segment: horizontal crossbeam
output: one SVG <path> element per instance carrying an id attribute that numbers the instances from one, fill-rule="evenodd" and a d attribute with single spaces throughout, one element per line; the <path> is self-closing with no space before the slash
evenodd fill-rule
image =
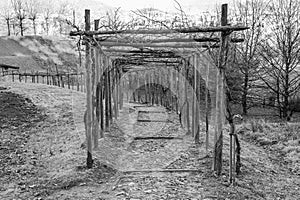
<path id="1" fill-rule="evenodd" d="M 125 30 L 105 31 L 72 31 L 70 32 L 70 36 L 75 36 L 84 35 L 89 36 L 98 35 L 102 35 L 123 34 L 162 34 L 183 33 L 194 33 L 215 32 L 223 32 L 240 31 L 245 30 L 250 28 L 243 26 L 220 26 L 218 27 L 197 27 L 178 29 L 171 29 L 145 30 Z"/>

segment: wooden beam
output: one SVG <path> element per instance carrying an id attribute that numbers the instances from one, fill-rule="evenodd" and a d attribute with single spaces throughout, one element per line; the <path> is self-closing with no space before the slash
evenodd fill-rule
<path id="1" fill-rule="evenodd" d="M 93 110 L 92 105 L 92 94 L 91 75 L 91 59 L 90 55 L 91 51 L 90 43 L 86 43 L 86 65 L 85 63 L 86 71 L 86 96 L 87 100 L 86 119 L 86 126 L 87 146 L 87 168 L 92 168 L 93 164 L 92 153 L 92 111 Z M 90 10 L 85 10 L 85 30 L 88 31 L 90 30 Z"/>
<path id="2" fill-rule="evenodd" d="M 135 136 L 133 140 L 172 140 L 176 139 L 183 140 L 183 138 L 182 137 L 168 136 L 137 136 L 136 138 Z"/>
<path id="3" fill-rule="evenodd" d="M 169 43 L 175 43 L 173 44 L 180 43 L 187 43 L 196 44 L 202 42 L 220 42 L 220 38 L 216 37 L 199 37 L 197 38 L 180 38 L 162 39 L 145 40 L 131 41 L 133 40 L 119 39 L 114 39 L 100 38 L 96 38 L 97 42 L 98 40 L 100 44 L 107 43 L 116 43 L 116 44 L 120 43 L 139 44 L 146 44 Z M 235 43 L 244 42 L 244 38 L 232 38 L 229 40 L 233 43 Z"/>
<path id="4" fill-rule="evenodd" d="M 106 42 L 99 42 L 99 45 L 105 47 L 127 47 L 140 48 L 138 49 L 145 48 L 185 48 L 197 48 L 195 47 L 202 48 L 214 48 L 219 45 L 216 44 L 212 44 L 206 43 L 208 44 L 190 43 L 176 43 L 172 44 L 170 43 L 166 44 L 156 43 L 135 43 L 117 42 L 119 43 L 113 42 L 108 42 L 104 41 Z"/>
<path id="5" fill-rule="evenodd" d="M 165 34 L 186 33 L 194 33 L 215 32 L 222 32 L 227 31 L 225 32 L 232 31 L 240 31 L 249 29 L 249 27 L 241 26 L 220 26 L 218 27 L 197 27 L 178 29 L 169 29 L 149 30 L 126 30 L 106 31 L 86 31 L 88 30 L 82 31 L 72 31 L 70 32 L 70 36 L 75 36 L 84 35 L 88 36 L 99 35 L 104 35 L 125 34 Z"/>
<path id="6" fill-rule="evenodd" d="M 209 143 L 209 106 L 208 102 L 209 90 L 209 82 L 210 66 L 208 61 L 206 58 L 205 67 L 205 80 L 206 84 L 205 91 L 205 116 L 206 132 L 206 142 L 205 140 L 206 146 L 206 152 L 208 155 Z"/>
<path id="7" fill-rule="evenodd" d="M 100 128 L 99 129 L 100 124 L 99 117 L 99 109 L 100 111 L 99 103 L 100 99 L 99 98 L 99 85 L 100 69 L 99 56 L 99 52 L 98 48 L 94 48 L 94 53 L 95 59 L 94 57 L 95 65 L 95 91 L 94 95 L 96 100 L 94 103 L 96 103 L 94 107 L 95 111 L 96 109 L 95 115 L 93 132 L 94 142 L 94 149 L 98 149 L 98 144 Z"/>
<path id="8" fill-rule="evenodd" d="M 222 128 L 223 130 L 224 114 L 224 90 L 225 70 L 227 58 L 228 44 L 228 33 L 222 31 L 221 36 L 221 45 L 220 49 L 218 65 L 217 84 L 216 107 L 216 118 L 215 137 L 213 165 L 213 170 L 217 173 L 215 174 L 220 175 L 222 170 L 222 161 L 223 139 L 223 133 Z M 227 4 L 223 4 L 222 6 L 221 21 L 221 25 L 226 27 L 227 23 L 227 18 L 228 8 Z"/>
<path id="9" fill-rule="evenodd" d="M 200 143 L 199 139 L 200 135 L 200 125 L 199 121 L 200 117 L 200 102 L 201 96 L 200 98 L 201 92 L 201 86 L 200 73 L 198 72 L 199 66 L 199 55 L 197 54 L 195 54 L 195 62 L 194 60 L 195 74 L 194 80 L 195 88 L 195 96 L 196 94 L 195 105 L 196 103 L 195 110 L 196 115 L 195 118 L 195 143 L 198 144 Z M 198 93 L 196 92 L 199 91 Z M 198 83 L 199 81 L 199 85 Z"/>

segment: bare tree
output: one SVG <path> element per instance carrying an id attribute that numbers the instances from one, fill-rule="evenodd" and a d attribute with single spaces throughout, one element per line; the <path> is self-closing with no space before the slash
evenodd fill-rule
<path id="1" fill-rule="evenodd" d="M 60 34 L 62 34 L 64 31 L 64 26 L 67 25 L 66 21 L 71 15 L 72 8 L 71 10 L 70 5 L 67 1 L 64 1 L 59 3 L 57 8 L 55 12 L 57 16 L 54 18 L 54 22 L 58 25 L 59 33 Z"/>
<path id="2" fill-rule="evenodd" d="M 300 20 L 300 2 L 297 0 L 276 0 L 271 3 L 269 7 L 268 26 L 270 29 L 262 43 L 261 48 L 261 53 L 263 64 L 262 68 L 264 69 L 261 77 L 266 86 L 277 95 L 278 106 L 280 111 L 282 110 L 282 117 L 289 120 L 292 114 L 290 106 L 290 101 L 292 97 L 296 95 L 300 88 Z"/>
<path id="3" fill-rule="evenodd" d="M 28 19 L 32 21 L 33 28 L 34 34 L 35 35 L 37 34 L 36 29 L 36 22 L 38 15 L 40 7 L 40 2 L 37 0 L 27 0 L 26 5 L 27 10 L 28 14 Z"/>
<path id="4" fill-rule="evenodd" d="M 107 30 L 123 30 L 129 28 L 131 20 L 130 22 L 127 22 L 122 19 L 121 10 L 120 8 L 116 8 L 116 9 L 109 11 L 107 11 L 105 17 L 101 18 L 100 20 L 100 24 L 101 24 L 99 28 L 103 28 Z"/>
<path id="5" fill-rule="evenodd" d="M 9 36 L 11 35 L 11 31 L 10 26 L 11 28 L 11 22 L 13 18 L 13 14 L 12 7 L 10 3 L 10 2 L 7 1 L 7 4 L 6 4 L 2 7 L 1 12 L 2 13 L 1 16 L 5 19 L 7 27 L 7 35 Z"/>
<path id="6" fill-rule="evenodd" d="M 21 36 L 25 35 L 24 34 L 25 29 L 24 25 L 24 21 L 26 17 L 26 9 L 24 1 L 20 0 L 11 0 L 11 2 L 14 12 L 15 16 L 18 21 L 18 23 L 20 30 Z"/>
<path id="7" fill-rule="evenodd" d="M 42 16 L 43 20 L 41 25 L 42 25 L 43 28 L 47 35 L 49 35 L 50 26 L 50 22 L 52 14 L 54 13 L 53 8 L 46 0 L 41 7 L 42 7 Z"/>
<path id="8" fill-rule="evenodd" d="M 236 54 L 235 65 L 242 76 L 242 83 L 241 90 L 242 96 L 241 101 L 243 113 L 245 115 L 247 115 L 247 110 L 249 107 L 249 96 L 254 96 L 251 94 L 251 90 L 254 85 L 253 83 L 259 79 L 257 74 L 259 65 L 259 45 L 263 36 L 263 21 L 265 20 L 266 16 L 264 12 L 266 8 L 266 3 L 261 0 L 248 0 L 246 1 L 237 3 L 234 10 L 235 16 L 233 16 L 238 23 L 249 27 L 251 28 L 240 33 L 241 37 L 245 39 L 245 42 L 237 44 L 234 49 Z"/>

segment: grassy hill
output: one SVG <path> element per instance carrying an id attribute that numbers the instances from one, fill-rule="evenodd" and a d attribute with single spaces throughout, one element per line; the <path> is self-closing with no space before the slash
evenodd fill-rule
<path id="1" fill-rule="evenodd" d="M 76 41 L 66 37 L 55 37 L 29 36 L 19 37 L 13 36 L 15 37 L 0 37 L 0 64 L 5 64 L 20 67 L 20 71 L 45 71 L 48 69 L 52 71 L 56 71 L 56 65 L 59 71 L 76 71 L 79 65 L 79 61 L 78 54 L 76 50 Z"/>

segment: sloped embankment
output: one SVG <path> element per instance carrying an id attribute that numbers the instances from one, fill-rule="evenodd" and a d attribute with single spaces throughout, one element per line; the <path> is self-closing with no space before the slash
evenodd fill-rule
<path id="1" fill-rule="evenodd" d="M 77 41 L 74 40 L 67 37 L 55 37 L 33 36 L 29 36 L 19 37 L 13 36 L 15 37 L 0 37 L 0 64 L 3 64 L 15 66 L 19 66 L 21 71 L 45 71 L 48 69 L 56 72 L 56 65 L 59 71 L 72 71 L 76 70 L 79 63 L 79 59 L 76 45 Z"/>

